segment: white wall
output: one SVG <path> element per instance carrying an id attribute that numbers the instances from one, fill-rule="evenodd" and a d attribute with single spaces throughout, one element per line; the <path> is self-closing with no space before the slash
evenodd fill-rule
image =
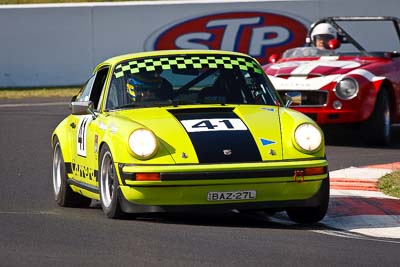
<path id="1" fill-rule="evenodd" d="M 66 4 L 58 5 L 0 5 L 0 87 L 72 86 L 82 84 L 89 76 L 95 65 L 109 57 L 121 54 L 152 49 L 153 40 L 164 30 L 189 20 L 217 14 L 236 12 L 263 12 L 276 14 L 292 18 L 307 27 L 312 21 L 320 17 L 352 15 L 397 16 L 400 12 L 400 0 L 282 0 L 246 1 L 201 0 L 197 1 L 157 1 L 135 2 Z M 234 40 L 233 34 L 239 39 L 239 28 L 232 27 L 231 32 L 222 37 Z M 193 29 L 196 33 L 200 29 Z"/>

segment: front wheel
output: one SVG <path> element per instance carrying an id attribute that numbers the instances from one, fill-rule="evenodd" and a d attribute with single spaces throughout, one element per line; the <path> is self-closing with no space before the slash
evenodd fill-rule
<path id="1" fill-rule="evenodd" d="M 364 133 L 366 133 L 367 138 L 367 143 L 371 145 L 389 145 L 391 138 L 391 119 L 389 98 L 389 94 L 387 88 L 382 88 L 379 93 L 376 102 L 375 108 L 371 116 L 363 125 L 362 129 Z"/>
<path id="2" fill-rule="evenodd" d="M 316 223 L 324 218 L 328 210 L 330 193 L 330 188 L 329 177 L 322 182 L 320 192 L 321 196 L 319 205 L 314 207 L 296 207 L 287 209 L 286 212 L 291 220 L 297 223 L 308 224 Z"/>
<path id="3" fill-rule="evenodd" d="M 87 207 L 91 204 L 91 199 L 83 196 L 77 193 L 73 192 L 67 182 L 67 176 L 65 168 L 65 165 L 61 149 L 60 143 L 57 137 L 54 138 L 53 159 L 53 187 L 55 199 L 58 205 L 65 207 Z"/>
<path id="4" fill-rule="evenodd" d="M 104 214 L 109 218 L 121 218 L 124 214 L 121 209 L 120 204 L 118 198 L 118 189 L 119 185 L 118 178 L 116 173 L 112 155 L 107 145 L 104 145 L 101 150 L 99 162 L 99 176 L 100 198 L 101 204 Z"/>

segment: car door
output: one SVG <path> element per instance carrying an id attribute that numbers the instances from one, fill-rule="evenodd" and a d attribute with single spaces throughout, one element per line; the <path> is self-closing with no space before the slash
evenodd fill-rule
<path id="1" fill-rule="evenodd" d="M 72 144 L 71 150 L 72 152 L 72 165 L 73 177 L 75 181 L 80 187 L 97 194 L 98 181 L 97 180 L 97 173 L 98 165 L 97 161 L 98 145 L 97 143 L 98 137 L 96 133 L 97 125 L 96 116 L 100 115 L 99 114 L 100 100 L 102 92 L 105 87 L 108 68 L 102 68 L 91 77 L 85 84 L 75 100 L 75 102 L 83 102 L 92 101 L 95 114 L 71 115 L 70 120 Z"/>

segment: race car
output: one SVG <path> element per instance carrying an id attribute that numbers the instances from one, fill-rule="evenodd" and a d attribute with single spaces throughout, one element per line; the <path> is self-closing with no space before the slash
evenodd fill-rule
<path id="1" fill-rule="evenodd" d="M 291 107 L 307 115 L 313 119 L 323 128 L 338 130 L 336 126 L 346 126 L 342 129 L 350 128 L 355 137 L 364 138 L 368 145 L 390 145 L 391 133 L 391 125 L 400 122 L 400 52 L 400 40 L 399 19 L 394 17 L 328 17 L 317 20 L 310 26 L 304 47 L 298 47 L 287 50 L 281 55 L 272 55 L 269 60 L 269 64 L 262 66 L 282 98 L 292 102 Z"/>
<path id="2" fill-rule="evenodd" d="M 91 204 L 91 199 L 99 201 L 106 217 L 119 218 L 129 213 L 134 214 L 157 212 L 178 212 L 206 210 L 286 212 L 291 220 L 301 223 L 316 223 L 325 217 L 329 202 L 329 185 L 328 164 L 325 154 L 323 133 L 317 124 L 305 115 L 283 106 L 281 100 L 257 61 L 248 55 L 233 52 L 204 50 L 172 50 L 143 52 L 113 57 L 99 64 L 80 92 L 70 103 L 71 114 L 61 121 L 52 134 L 54 197 L 59 206 L 86 206 Z"/>

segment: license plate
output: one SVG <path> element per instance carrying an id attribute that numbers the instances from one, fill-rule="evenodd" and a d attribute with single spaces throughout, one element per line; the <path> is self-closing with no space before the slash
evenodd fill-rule
<path id="1" fill-rule="evenodd" d="M 249 200 L 256 199 L 256 190 L 245 190 L 241 191 L 235 191 L 215 192 L 208 192 L 207 196 L 207 200 L 210 201 L 222 201 L 243 200 Z"/>

